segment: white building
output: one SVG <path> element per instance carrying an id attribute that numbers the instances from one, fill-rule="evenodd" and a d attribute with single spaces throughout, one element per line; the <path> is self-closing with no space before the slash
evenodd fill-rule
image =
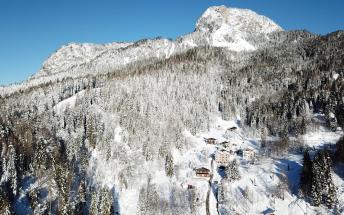
<path id="1" fill-rule="evenodd" d="M 230 161 L 234 159 L 235 155 L 233 151 L 232 153 L 226 150 L 222 149 L 220 150 L 218 150 L 215 154 L 215 160 L 218 164 L 223 166 L 227 166 Z"/>
<path id="2" fill-rule="evenodd" d="M 242 156 L 244 160 L 249 161 L 253 161 L 255 156 L 255 152 L 251 149 L 244 149 L 242 152 Z"/>

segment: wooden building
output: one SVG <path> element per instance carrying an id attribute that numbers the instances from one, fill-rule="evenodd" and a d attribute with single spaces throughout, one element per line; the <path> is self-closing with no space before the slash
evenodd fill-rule
<path id="1" fill-rule="evenodd" d="M 204 138 L 205 142 L 208 144 L 215 145 L 217 142 L 218 141 L 214 138 Z"/>
<path id="2" fill-rule="evenodd" d="M 200 167 L 202 168 L 195 169 L 196 176 L 201 177 L 210 177 L 210 170 L 204 167 Z"/>
<path id="3" fill-rule="evenodd" d="M 237 127 L 234 126 L 227 129 L 229 131 L 233 131 L 237 130 Z"/>

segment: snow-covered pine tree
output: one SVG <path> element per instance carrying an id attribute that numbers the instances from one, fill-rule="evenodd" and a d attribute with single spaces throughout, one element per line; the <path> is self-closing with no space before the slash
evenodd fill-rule
<path id="1" fill-rule="evenodd" d="M 102 188 L 101 191 L 100 203 L 99 207 L 100 209 L 99 214 L 106 215 L 112 215 L 114 211 L 113 204 L 113 200 L 112 196 L 111 191 L 105 188 Z"/>
<path id="2" fill-rule="evenodd" d="M 81 179 L 78 189 L 78 193 L 75 208 L 75 214 L 84 214 L 86 211 L 86 189 L 85 180 L 83 179 Z"/>
<path id="3" fill-rule="evenodd" d="M 3 191 L 3 189 L 2 191 L 0 187 L 0 214 L 3 215 L 11 215 L 13 214 L 11 208 L 11 206 L 10 202 Z"/>
<path id="4" fill-rule="evenodd" d="M 174 167 L 172 155 L 168 154 L 166 155 L 165 164 L 165 172 L 167 176 L 172 177 L 174 173 Z"/>
<path id="5" fill-rule="evenodd" d="M 87 121 L 86 132 L 86 138 L 88 141 L 89 145 L 94 149 L 97 143 L 96 122 L 96 120 L 94 116 L 93 115 L 89 115 L 86 119 Z"/>
<path id="6" fill-rule="evenodd" d="M 329 177 L 327 183 L 328 189 L 326 197 L 325 195 L 324 203 L 328 208 L 332 208 L 336 205 L 337 201 L 337 189 L 334 184 L 331 177 Z"/>
<path id="7" fill-rule="evenodd" d="M 234 160 L 230 162 L 226 168 L 225 172 L 226 174 L 226 179 L 230 180 L 228 181 L 232 181 L 239 180 L 241 178 L 238 168 L 238 164 L 236 160 L 234 158 Z"/>
<path id="8" fill-rule="evenodd" d="M 100 209 L 100 204 L 99 200 L 100 200 L 99 192 L 97 191 L 93 191 L 91 196 L 91 200 L 89 210 L 89 214 L 95 215 L 99 213 Z"/>
<path id="9" fill-rule="evenodd" d="M 338 140 L 336 144 L 336 148 L 335 157 L 337 162 L 344 162 L 344 136 L 342 137 Z"/>
<path id="10" fill-rule="evenodd" d="M 68 198 L 69 200 L 69 194 L 71 183 L 72 177 L 71 173 L 67 167 L 63 164 L 54 164 L 54 179 L 57 185 L 59 194 L 58 203 L 58 209 L 61 213 L 62 214 L 67 214 L 71 213 L 71 208 L 69 207 L 69 203 Z"/>
<path id="11" fill-rule="evenodd" d="M 307 149 L 304 153 L 303 158 L 303 164 L 302 171 L 300 175 L 300 187 L 301 191 L 304 196 L 308 196 L 310 194 L 312 183 L 312 162 L 308 151 Z"/>
<path id="12" fill-rule="evenodd" d="M 40 138 L 36 143 L 34 146 L 34 152 L 33 165 L 35 173 L 39 176 L 41 176 L 45 170 L 46 169 L 46 165 L 48 158 L 46 151 L 47 145 L 46 147 L 47 142 L 42 138 Z"/>
<path id="13" fill-rule="evenodd" d="M 16 165 L 17 163 L 17 157 L 14 146 L 12 145 L 10 145 L 9 148 L 9 157 L 7 166 L 7 170 L 9 175 L 9 178 L 11 186 L 12 191 L 14 196 L 16 196 L 18 191 L 18 186 L 17 169 Z"/>
<path id="14" fill-rule="evenodd" d="M 315 206 L 319 206 L 320 204 L 324 204 L 331 209 L 335 204 L 337 202 L 336 189 L 333 183 L 331 172 L 331 160 L 330 153 L 325 150 L 320 150 L 316 155 L 313 161 L 312 166 L 312 171 L 313 175 L 312 179 L 311 194 L 312 201 Z"/>
<path id="15" fill-rule="evenodd" d="M 28 197 L 31 209 L 34 210 L 35 210 L 35 209 L 39 203 L 38 200 L 38 195 L 37 190 L 34 189 L 28 193 Z"/>

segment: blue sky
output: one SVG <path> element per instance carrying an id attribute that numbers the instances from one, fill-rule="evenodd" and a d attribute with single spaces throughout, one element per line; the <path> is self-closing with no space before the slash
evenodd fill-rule
<path id="1" fill-rule="evenodd" d="M 56 1 L 50 0 L 0 0 L 0 85 L 21 81 L 38 71 L 45 59 L 53 52 L 64 44 L 71 42 L 81 42 L 104 43 L 119 41 L 133 41 L 144 38 L 150 38 L 160 36 L 171 38 L 193 31 L 196 21 L 205 9 L 214 5 L 223 5 L 251 9 L 270 18 L 287 30 L 294 29 L 307 29 L 315 33 L 323 34 L 344 28 L 344 0 L 169 0 L 60 0 Z"/>

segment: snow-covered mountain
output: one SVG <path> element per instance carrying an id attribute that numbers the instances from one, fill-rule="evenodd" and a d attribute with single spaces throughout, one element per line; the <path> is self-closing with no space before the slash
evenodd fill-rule
<path id="1" fill-rule="evenodd" d="M 218 47 L 224 47 L 234 51 L 252 51 L 257 49 L 255 42 L 255 39 L 262 38 L 268 38 L 268 35 L 274 32 L 283 30 L 281 27 L 268 18 L 260 15 L 250 10 L 246 9 L 228 8 L 224 6 L 218 7 L 211 7 L 205 11 L 205 12 L 197 22 L 195 32 L 195 34 L 200 34 L 200 37 L 206 40 L 207 45 Z"/>
<path id="2" fill-rule="evenodd" d="M 168 58 L 174 54 L 180 53 L 195 47 L 203 46 L 225 47 L 230 51 L 240 52 L 241 51 L 253 51 L 258 48 L 257 43 L 258 40 L 263 41 L 267 39 L 269 34 L 278 31 L 282 31 L 282 28 L 266 17 L 259 15 L 252 11 L 247 9 L 228 8 L 224 6 L 214 6 L 206 10 L 196 23 L 196 27 L 194 32 L 179 38 L 175 41 L 164 39 L 143 40 L 135 43 L 114 43 L 102 45 L 90 44 L 78 44 L 72 43 L 62 47 L 58 50 L 44 62 L 43 67 L 33 78 L 38 78 L 44 76 L 50 76 L 53 74 L 64 73 L 64 77 L 70 75 L 70 70 L 75 68 L 80 75 L 84 75 L 89 70 L 93 70 L 88 67 L 98 68 L 103 67 L 113 69 L 121 67 L 137 61 L 153 58 L 161 59 Z M 89 68 L 85 72 L 85 65 Z M 99 71 L 92 71 L 94 73 Z"/>
<path id="3" fill-rule="evenodd" d="M 338 140 L 343 136 L 344 118 L 344 31 L 338 31 L 321 37 L 305 31 L 285 31 L 271 20 L 250 10 L 216 6 L 206 10 L 197 22 L 195 30 L 174 40 L 160 38 L 100 45 L 71 43 L 59 49 L 48 58 L 39 72 L 21 84 L 0 88 L 0 214 L 104 214 L 143 215 L 170 214 L 176 215 L 193 214 L 220 215 L 235 214 L 339 214 L 344 212 L 344 139 Z"/>
<path id="4" fill-rule="evenodd" d="M 60 71 L 65 71 L 72 68 L 71 67 L 88 63 L 93 60 L 106 51 L 116 52 L 118 49 L 125 48 L 133 43 L 114 43 L 102 45 L 92 44 L 80 44 L 72 43 L 62 47 L 54 53 L 44 62 L 43 67 L 37 74 L 37 77 L 45 75 L 52 75 L 55 71 L 59 72 Z"/>

